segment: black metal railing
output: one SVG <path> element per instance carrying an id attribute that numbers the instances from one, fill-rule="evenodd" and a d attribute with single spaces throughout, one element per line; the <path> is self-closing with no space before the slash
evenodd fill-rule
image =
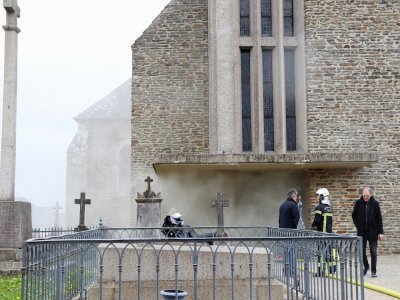
<path id="1" fill-rule="evenodd" d="M 214 227 L 185 227 L 179 229 L 184 231 L 183 237 L 173 238 L 168 237 L 168 232 L 177 228 L 100 228 L 83 232 L 54 237 L 27 240 L 23 248 L 22 287 L 21 294 L 23 299 L 105 299 L 161 299 L 160 290 L 187 290 L 189 299 L 356 299 L 364 299 L 364 286 L 361 261 L 361 246 L 359 237 L 320 233 L 312 231 L 289 230 L 261 226 L 257 227 L 224 227 L 223 229 Z"/>

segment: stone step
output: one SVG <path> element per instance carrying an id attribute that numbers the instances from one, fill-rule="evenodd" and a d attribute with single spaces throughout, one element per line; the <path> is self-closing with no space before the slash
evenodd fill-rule
<path id="1" fill-rule="evenodd" d="M 17 274 L 21 272 L 22 262 L 20 261 L 3 261 L 1 262 L 0 263 L 0 274 Z"/>

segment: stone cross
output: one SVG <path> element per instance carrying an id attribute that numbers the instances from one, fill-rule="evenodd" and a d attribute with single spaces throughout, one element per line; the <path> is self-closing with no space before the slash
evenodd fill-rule
<path id="1" fill-rule="evenodd" d="M 217 209 L 217 219 L 218 233 L 219 235 L 223 234 L 224 221 L 223 210 L 224 207 L 229 207 L 229 200 L 224 200 L 223 198 L 223 194 L 221 193 L 217 193 L 217 197 L 215 201 L 214 199 L 212 202 L 212 207 L 216 207 Z"/>
<path id="2" fill-rule="evenodd" d="M 150 178 L 150 176 L 146 176 L 148 177 L 144 180 L 147 184 L 147 190 L 143 193 L 145 194 L 143 194 L 145 198 L 152 198 L 156 196 L 156 195 L 152 190 L 151 192 L 151 188 L 150 185 L 152 181 L 153 183 L 153 179 Z"/>
<path id="3" fill-rule="evenodd" d="M 57 227 L 59 227 L 59 210 L 63 209 L 62 208 L 61 205 L 60 207 L 58 202 L 57 200 L 55 207 L 53 207 L 51 208 L 55 210 L 55 222 L 54 226 Z"/>
<path id="4" fill-rule="evenodd" d="M 80 206 L 80 221 L 78 227 L 74 229 L 78 231 L 88 230 L 86 229 L 88 228 L 84 225 L 85 215 L 85 205 L 87 205 L 91 204 L 91 199 L 85 199 L 85 193 L 81 193 L 79 199 L 75 199 L 75 204 L 79 204 Z"/>
<path id="5" fill-rule="evenodd" d="M 149 175 L 145 180 L 145 181 L 147 184 L 147 190 L 150 191 L 151 190 L 150 183 L 153 182 L 153 178 L 152 180 Z"/>
<path id="6" fill-rule="evenodd" d="M 5 31 L 4 73 L 3 104 L 2 133 L 0 167 L 0 201 L 14 201 L 15 179 L 16 145 L 17 93 L 17 66 L 18 34 L 20 30 L 18 27 L 17 20 L 21 14 L 16 0 L 3 0 L 3 5 L 6 11 L 6 25 L 2 26 Z"/>

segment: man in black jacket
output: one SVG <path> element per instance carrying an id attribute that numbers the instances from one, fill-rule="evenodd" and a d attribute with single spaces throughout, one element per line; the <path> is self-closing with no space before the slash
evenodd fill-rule
<path id="1" fill-rule="evenodd" d="M 352 214 L 353 221 L 357 229 L 357 235 L 363 237 L 363 254 L 364 274 L 365 276 L 369 269 L 369 264 L 366 253 L 366 248 L 367 240 L 369 243 L 370 252 L 371 258 L 371 277 L 377 277 L 376 273 L 377 259 L 377 240 L 384 240 L 384 235 L 382 217 L 379 202 L 375 200 L 372 194 L 372 190 L 368 187 L 363 187 L 362 196 L 355 203 Z"/>
<path id="2" fill-rule="evenodd" d="M 297 204 L 299 197 L 298 193 L 296 189 L 292 188 L 287 193 L 287 198 L 281 205 L 279 211 L 279 227 L 282 228 L 296 229 L 300 218 L 300 214 L 299 209 Z M 285 246 L 284 253 L 284 272 L 285 276 L 290 276 L 293 280 L 292 284 L 298 286 L 299 282 L 297 278 L 296 257 L 296 253 L 293 246 L 289 240 Z M 286 267 L 288 267 L 288 272 L 286 272 Z"/>
<path id="3" fill-rule="evenodd" d="M 296 229 L 300 218 L 300 214 L 299 209 L 297 204 L 298 200 L 298 193 L 296 189 L 290 189 L 287 194 L 287 198 L 282 204 L 280 207 L 279 212 L 279 227 L 282 228 L 287 228 Z"/>

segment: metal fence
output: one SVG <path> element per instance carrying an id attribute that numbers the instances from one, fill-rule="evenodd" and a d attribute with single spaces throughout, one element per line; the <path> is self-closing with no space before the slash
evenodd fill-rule
<path id="1" fill-rule="evenodd" d="M 364 299 L 364 285 L 362 273 L 362 245 L 359 237 L 320 233 L 313 231 L 290 230 L 259 226 L 261 227 L 224 227 L 221 235 L 221 228 L 209 227 L 183 227 L 179 236 L 176 228 L 100 228 L 83 232 L 54 237 L 27 240 L 24 244 L 23 251 L 22 284 L 21 295 L 23 299 L 97 299 L 163 299 L 160 294 L 162 290 L 185 290 L 188 294 L 187 299 L 319 299 Z M 175 231 L 177 238 L 168 238 L 168 232 Z"/>
<path id="2" fill-rule="evenodd" d="M 32 238 L 37 238 L 54 237 L 63 235 L 76 233 L 76 232 L 75 228 L 71 227 L 66 228 L 60 227 L 49 227 L 47 228 L 33 228 L 32 231 Z M 89 229 L 95 229 L 98 227 L 91 227 Z"/>

